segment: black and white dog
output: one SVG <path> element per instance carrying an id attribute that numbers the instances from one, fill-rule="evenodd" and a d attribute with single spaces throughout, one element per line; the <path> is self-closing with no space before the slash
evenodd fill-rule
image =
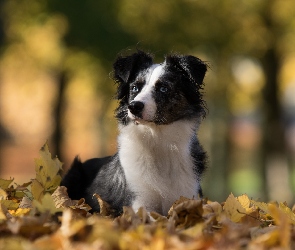
<path id="1" fill-rule="evenodd" d="M 116 215 L 120 215 L 123 206 L 131 206 L 136 210 L 141 207 L 145 207 L 149 211 L 155 211 L 162 214 L 166 214 L 173 203 L 181 196 L 190 198 L 202 196 L 202 191 L 200 185 L 200 179 L 205 167 L 206 155 L 199 142 L 196 135 L 201 119 L 205 114 L 205 109 L 202 94 L 203 81 L 207 68 L 206 64 L 195 56 L 168 55 L 162 64 L 154 64 L 151 55 L 142 51 L 138 51 L 130 56 L 119 56 L 114 64 L 114 80 L 118 84 L 117 97 L 120 106 L 116 109 L 116 117 L 119 122 L 118 153 L 108 157 L 91 159 L 83 163 L 76 157 L 71 168 L 63 180 L 61 185 L 67 186 L 69 196 L 73 199 L 85 198 L 87 203 L 92 207 L 94 211 L 99 211 L 99 205 L 93 198 L 94 193 L 99 194 L 114 210 Z"/>

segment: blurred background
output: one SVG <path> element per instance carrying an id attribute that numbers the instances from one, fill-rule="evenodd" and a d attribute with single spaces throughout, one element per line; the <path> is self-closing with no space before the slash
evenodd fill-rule
<path id="1" fill-rule="evenodd" d="M 210 68 L 205 79 L 205 97 L 209 111 L 201 126 L 199 137 L 209 155 L 208 170 L 203 180 L 204 194 L 212 200 L 224 201 L 230 192 L 239 195 L 245 193 L 255 199 L 294 202 L 295 180 L 295 0 L 221 0 L 110 0 L 106 1 L 88 0 L 0 0 L 0 177 L 5 178 L 14 177 L 17 184 L 34 177 L 34 161 L 42 145 L 48 140 L 52 154 L 57 155 L 67 169 L 77 154 L 83 159 L 113 154 L 116 150 L 117 123 L 112 114 L 117 104 L 114 98 L 115 86 L 110 77 L 113 62 L 119 53 L 138 48 L 154 53 L 156 61 L 162 62 L 165 54 L 175 52 L 197 56 L 209 63 Z"/>

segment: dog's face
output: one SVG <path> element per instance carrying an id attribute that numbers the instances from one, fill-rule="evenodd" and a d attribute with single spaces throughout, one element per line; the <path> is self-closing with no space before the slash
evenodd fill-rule
<path id="1" fill-rule="evenodd" d="M 140 124 L 153 123 L 159 125 L 168 124 L 181 119 L 193 119 L 201 116 L 205 114 L 201 90 L 203 81 L 207 68 L 206 64 L 199 59 L 192 56 L 168 55 L 163 63 L 159 64 L 153 64 L 152 58 L 149 54 L 139 51 L 127 57 L 119 57 L 114 64 L 114 78 L 118 85 L 117 97 L 120 101 L 119 107 L 116 111 L 116 116 L 121 124 L 126 124 L 132 121 L 136 124 Z"/>

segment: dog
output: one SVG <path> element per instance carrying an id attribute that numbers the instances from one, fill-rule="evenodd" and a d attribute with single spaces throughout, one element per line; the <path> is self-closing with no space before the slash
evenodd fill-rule
<path id="1" fill-rule="evenodd" d="M 154 64 L 152 55 L 137 49 L 135 53 L 125 56 L 119 56 L 113 65 L 113 77 L 117 87 L 118 108 L 114 112 L 119 124 L 118 151 L 115 155 L 102 158 L 90 159 L 83 163 L 76 157 L 70 169 L 63 179 L 61 185 L 66 186 L 70 198 L 75 199 L 85 198 L 86 202 L 91 206 L 94 212 L 98 212 L 100 208 L 98 202 L 93 198 L 93 194 L 99 194 L 111 207 L 115 216 L 120 215 L 123 210 L 123 206 L 131 206 L 135 211 L 142 207 L 149 211 L 153 211 L 165 215 L 174 202 L 182 196 L 193 198 L 202 197 L 202 190 L 200 184 L 202 174 L 205 170 L 207 157 L 197 137 L 198 126 L 206 113 L 206 108 L 203 99 L 203 81 L 207 68 L 207 64 L 196 57 L 189 55 L 170 54 L 166 56 L 164 62 L 160 64 Z"/>

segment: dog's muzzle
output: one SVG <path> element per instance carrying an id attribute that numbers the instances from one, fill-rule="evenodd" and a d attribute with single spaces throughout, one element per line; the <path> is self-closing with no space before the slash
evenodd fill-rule
<path id="1" fill-rule="evenodd" d="M 129 111 L 135 116 L 141 118 L 142 118 L 142 112 L 144 108 L 144 103 L 140 101 L 132 101 L 128 106 Z"/>

